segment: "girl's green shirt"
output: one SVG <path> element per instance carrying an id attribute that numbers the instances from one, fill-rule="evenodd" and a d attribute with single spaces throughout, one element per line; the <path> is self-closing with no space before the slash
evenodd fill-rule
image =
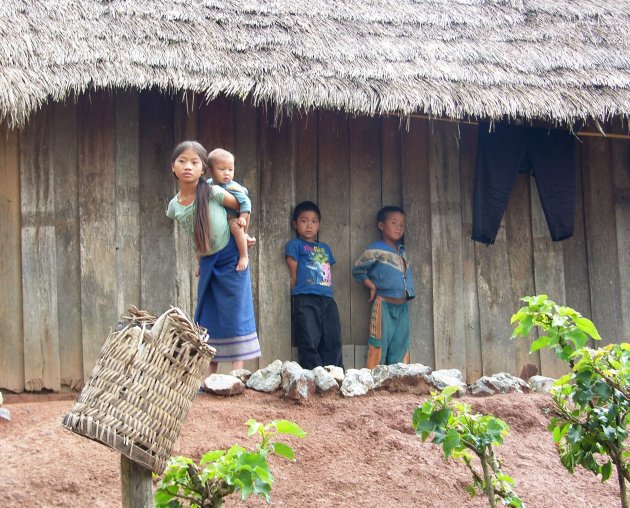
<path id="1" fill-rule="evenodd" d="M 211 185 L 208 202 L 211 235 L 210 242 L 210 252 L 197 253 L 202 256 L 214 254 L 224 248 L 228 243 L 230 233 L 226 210 L 223 206 L 223 202 L 226 191 L 215 185 Z M 182 224 L 186 231 L 192 235 L 194 231 L 194 215 L 196 200 L 185 206 L 180 204 L 177 195 L 169 202 L 166 215 L 170 218 Z"/>

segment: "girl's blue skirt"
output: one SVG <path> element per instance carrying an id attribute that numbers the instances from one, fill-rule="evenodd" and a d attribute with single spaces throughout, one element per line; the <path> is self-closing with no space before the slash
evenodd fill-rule
<path id="1" fill-rule="evenodd" d="M 256 330 L 249 266 L 245 271 L 237 272 L 238 250 L 234 239 L 231 235 L 228 244 L 223 249 L 213 255 L 200 257 L 200 272 L 198 286 L 198 300 L 194 318 L 196 322 L 207 329 L 209 337 L 208 344 L 216 349 L 215 362 L 223 362 L 252 359 L 261 356 L 260 346 Z"/>

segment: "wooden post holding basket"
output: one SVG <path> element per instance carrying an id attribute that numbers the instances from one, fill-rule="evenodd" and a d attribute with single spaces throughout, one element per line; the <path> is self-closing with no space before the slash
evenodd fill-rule
<path id="1" fill-rule="evenodd" d="M 116 450 L 133 461 L 158 474 L 162 473 L 205 373 L 215 353 L 214 349 L 205 343 L 207 336 L 206 330 L 191 322 L 182 310 L 173 307 L 158 318 L 131 306 L 122 329 L 110 333 L 103 346 L 98 361 L 78 399 L 63 421 L 63 426 L 75 433 L 99 442 Z"/>

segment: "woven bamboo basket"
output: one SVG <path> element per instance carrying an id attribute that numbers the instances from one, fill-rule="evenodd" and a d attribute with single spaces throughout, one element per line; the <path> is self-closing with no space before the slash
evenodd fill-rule
<path id="1" fill-rule="evenodd" d="M 63 419 L 63 426 L 76 433 L 110 447 L 158 474 L 162 473 L 206 370 L 215 353 L 214 349 L 206 344 L 207 333 L 204 329 L 192 323 L 180 309 L 172 308 L 158 318 L 131 306 L 121 329 L 110 333 L 103 346 L 97 363 L 72 409 Z"/>

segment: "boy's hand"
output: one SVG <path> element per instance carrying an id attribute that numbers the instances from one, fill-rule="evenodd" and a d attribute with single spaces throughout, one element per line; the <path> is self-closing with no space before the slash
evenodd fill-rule
<path id="1" fill-rule="evenodd" d="M 256 238 L 248 235 L 246 235 L 247 242 L 247 246 L 250 247 L 252 247 L 256 242 Z"/>
<path id="2" fill-rule="evenodd" d="M 370 297 L 368 301 L 368 303 L 372 303 L 376 297 L 377 293 L 377 288 L 375 284 L 369 279 L 365 279 L 362 284 L 370 290 Z"/>
<path id="3" fill-rule="evenodd" d="M 244 228 L 247 224 L 247 222 L 245 218 L 240 216 L 237 219 L 237 223 L 239 226 Z"/>

